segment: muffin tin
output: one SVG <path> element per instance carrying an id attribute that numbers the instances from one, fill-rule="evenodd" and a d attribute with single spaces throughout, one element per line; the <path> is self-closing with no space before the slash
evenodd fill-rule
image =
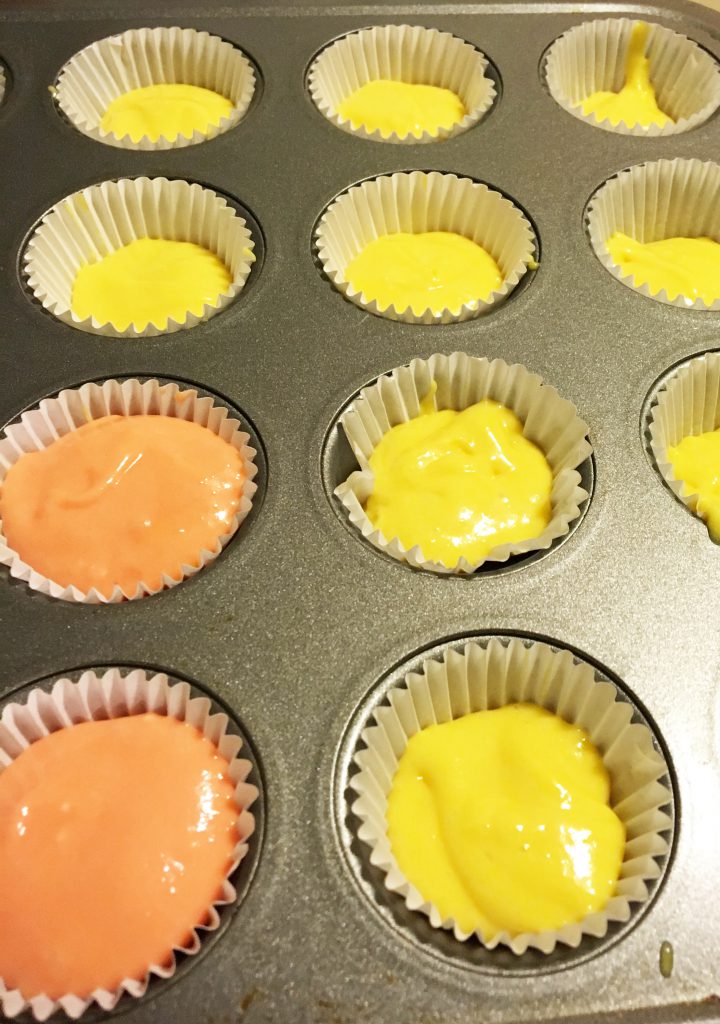
<path id="1" fill-rule="evenodd" d="M 720 599 L 717 586 L 720 550 L 661 482 L 644 452 L 642 405 L 655 382 L 675 363 L 718 346 L 718 314 L 669 307 L 638 295 L 612 278 L 594 255 L 583 226 L 587 199 L 607 177 L 644 160 L 679 157 L 718 158 L 720 118 L 673 138 L 639 138 L 601 131 L 566 115 L 542 82 L 543 54 L 558 35 L 583 20 L 639 11 L 617 4 L 530 3 L 376 7 L 155 7 L 130 1 L 119 16 L 98 7 L 4 6 L 0 11 L 0 56 L 12 85 L 0 107 L 1 178 L 0 307 L 3 329 L 0 418 L 5 423 L 60 389 L 103 377 L 153 376 L 191 382 L 240 407 L 266 457 L 263 504 L 212 564 L 168 593 L 114 606 L 78 606 L 44 597 L 0 572 L 0 617 L 5 635 L 0 700 L 32 683 L 89 666 L 141 664 L 204 687 L 240 719 L 254 753 L 265 821 L 253 878 L 221 936 L 168 982 L 153 980 L 146 997 L 117 1006 L 128 1021 L 221 1024 L 295 1021 L 316 1024 L 453 1024 L 608 1018 L 616 1022 L 717 1019 L 720 778 Z M 525 966 L 508 955 L 475 957 L 419 939 L 414 923 L 386 912 L 379 889 L 358 879 L 342 788 L 352 730 L 406 663 L 465 639 L 501 634 L 537 637 L 577 652 L 622 687 L 655 730 L 669 760 L 675 800 L 672 855 L 651 902 L 608 942 L 580 947 L 577 956 L 539 956 Z M 413 358 L 457 351 L 524 364 L 574 403 L 591 428 L 593 494 L 577 530 L 542 557 L 465 579 L 421 573 L 383 557 L 346 529 L 328 494 L 347 452 L 334 435 L 336 417 L 363 385 Z M 252 213 L 264 259 L 235 303 L 208 322 L 171 336 L 113 340 L 83 333 L 46 314 L 24 289 L 19 256 L 37 218 L 66 195 L 104 180 L 141 175 L 189 179 L 218 190 Z M 540 247 L 539 269 L 498 308 L 476 321 L 432 327 L 381 320 L 346 301 L 318 271 L 312 229 L 334 196 L 366 177 L 412 169 L 448 171 L 484 182 L 515 200 L 533 221 Z M 138 153 L 104 146 L 78 133 L 59 113 L 48 90 L 62 65 L 83 46 L 126 28 L 174 24 L 208 30 L 238 45 L 258 69 L 256 97 L 240 125 L 207 143 L 176 150 Z M 422 24 L 451 32 L 478 47 L 499 71 L 499 97 L 479 125 L 448 141 L 418 146 L 380 144 L 340 131 L 318 112 L 305 87 L 311 58 L 330 40 L 355 28 L 388 23 Z M 641 9 L 641 16 L 686 34 L 720 59 L 720 16 L 681 0 Z M 674 971 L 666 979 L 659 969 L 663 942 L 674 948 Z"/>

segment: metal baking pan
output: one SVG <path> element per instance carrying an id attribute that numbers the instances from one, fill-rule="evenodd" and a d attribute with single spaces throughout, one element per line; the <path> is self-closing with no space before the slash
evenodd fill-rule
<path id="1" fill-rule="evenodd" d="M 263 444 L 263 504 L 213 564 L 169 593 L 117 606 L 78 606 L 51 600 L 0 573 L 1 699 L 23 686 L 86 666 L 139 664 L 159 668 L 208 690 L 233 711 L 250 739 L 262 796 L 263 824 L 243 899 L 219 936 L 169 983 L 154 981 L 142 1001 L 123 998 L 115 1012 L 136 1024 L 180 1021 L 195 1024 L 409 1024 L 541 1021 L 669 1022 L 718 1019 L 720 935 L 720 725 L 720 548 L 662 485 L 646 455 L 641 428 L 642 407 L 653 384 L 672 364 L 719 344 L 718 315 L 688 312 L 647 300 L 614 281 L 594 256 L 583 228 L 584 205 L 595 188 L 617 170 L 650 158 L 720 155 L 720 117 L 682 136 L 645 140 L 592 129 L 559 109 L 541 82 L 542 54 L 559 33 L 588 18 L 631 13 L 685 32 L 720 59 L 720 15 L 681 0 L 658 6 L 607 2 L 216 8 L 133 1 L 122 8 L 29 4 L 0 7 L 0 57 L 11 71 L 11 88 L 0 110 L 0 422 L 60 389 L 104 376 L 153 375 L 196 383 L 238 407 Z M 358 714 L 406 661 L 462 637 L 522 633 L 575 649 L 622 685 L 655 726 L 670 760 L 676 799 L 673 856 L 648 908 L 608 942 L 517 970 L 507 958 L 467 957 L 422 939 L 394 914 L 354 864 L 341 783 Z M 594 493 L 579 528 L 544 557 L 465 580 L 418 573 L 378 555 L 344 526 L 329 494 L 348 457 L 332 426 L 337 413 L 365 382 L 415 357 L 456 350 L 523 363 L 572 400 L 589 425 L 594 451 Z M 17 261 L 30 227 L 56 200 L 92 182 L 141 174 L 181 177 L 217 188 L 251 211 L 262 233 L 264 259 L 240 300 L 210 322 L 168 337 L 126 341 L 89 336 L 55 321 L 26 295 Z M 440 327 L 405 325 L 365 314 L 333 290 L 312 259 L 312 228 L 328 202 L 351 183 L 379 173 L 416 168 L 453 171 L 489 183 L 515 199 L 531 216 L 541 244 L 540 270 L 501 307 L 479 320 Z M 87 140 L 59 116 L 48 90 L 64 61 L 87 43 L 130 27 L 175 24 L 206 29 L 238 44 L 256 63 L 262 88 L 239 127 L 204 145 L 155 153 L 126 152 Z M 316 111 L 304 86 L 312 55 L 333 38 L 358 26 L 405 21 L 448 30 L 472 42 L 490 58 L 500 77 L 499 99 L 480 126 L 436 146 L 395 146 L 366 142 L 337 130 Z M 658 970 L 661 942 L 674 945 L 674 971 L 667 979 Z"/>

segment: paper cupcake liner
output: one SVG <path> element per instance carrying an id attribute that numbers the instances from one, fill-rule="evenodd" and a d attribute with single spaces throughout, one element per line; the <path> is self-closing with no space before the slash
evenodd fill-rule
<path id="1" fill-rule="evenodd" d="M 414 359 L 409 365 L 395 369 L 364 389 L 339 420 L 360 467 L 333 492 L 341 502 L 352 525 L 378 550 L 415 568 L 441 573 L 469 574 L 489 562 L 505 563 L 510 557 L 548 549 L 557 539 L 567 534 L 589 496 L 582 486 L 578 468 L 591 454 L 587 424 L 580 419 L 573 404 L 559 396 L 553 388 L 519 364 L 510 365 L 500 359 L 489 360 L 457 352 L 449 356 L 435 353 L 428 360 Z M 463 558 L 453 568 L 426 558 L 418 545 L 406 550 L 398 538 L 388 538 L 372 524 L 363 507 L 373 490 L 373 477 L 368 461 L 381 439 L 392 427 L 419 416 L 421 400 L 430 393 L 433 380 L 438 385 L 435 397 L 436 409 L 462 410 L 486 398 L 497 401 L 514 411 L 523 424 L 523 435 L 542 450 L 553 472 L 552 517 L 545 529 L 535 538 L 498 545 L 487 557 L 473 563 Z"/>
<path id="2" fill-rule="evenodd" d="M 325 48 L 314 61 L 308 73 L 308 87 L 313 101 L 322 114 L 338 128 L 366 139 L 383 142 L 416 144 L 437 142 L 465 132 L 476 124 L 492 106 L 496 93 L 493 81 L 485 73 L 489 64 L 484 55 L 469 43 L 446 32 L 409 25 L 389 25 L 352 32 Z M 440 128 L 435 136 L 426 130 L 420 138 L 409 132 L 402 136 L 394 132 L 385 135 L 379 129 L 369 132 L 362 126 L 354 128 L 350 120 L 342 117 L 337 109 L 347 97 L 366 83 L 378 79 L 386 79 L 449 89 L 461 98 L 467 112 L 461 121 L 449 128 Z"/>
<path id="3" fill-rule="evenodd" d="M 108 145 L 131 150 L 164 150 L 202 143 L 235 127 L 245 115 L 255 91 L 255 75 L 251 64 L 242 52 L 231 44 L 203 30 L 173 28 L 135 29 L 94 42 L 73 56 L 61 69 L 53 95 L 60 109 L 76 129 L 87 136 Z M 205 132 L 195 131 L 191 137 L 180 135 L 174 140 L 163 137 L 154 142 L 146 136 L 134 143 L 128 134 L 122 138 L 101 128 L 101 120 L 110 103 L 128 91 L 153 85 L 177 83 L 198 86 L 217 92 L 232 102 L 233 108 L 230 114 Z"/>
<path id="4" fill-rule="evenodd" d="M 26 582 L 31 589 L 61 600 L 88 604 L 111 603 L 141 598 L 175 586 L 198 572 L 220 554 L 251 510 L 253 497 L 257 489 L 254 479 L 258 470 L 253 460 L 257 451 L 248 445 L 249 437 L 238 420 L 232 418 L 224 406 L 216 405 L 211 397 L 200 397 L 197 391 L 174 383 L 161 384 L 158 380 L 110 379 L 101 384 L 87 383 L 77 389 L 63 390 L 57 396 L 44 399 L 38 407 L 22 414 L 19 420 L 7 426 L 0 437 L 0 489 L 10 468 L 23 454 L 44 449 L 63 436 L 94 420 L 110 415 L 162 415 L 200 424 L 234 447 L 242 455 L 245 478 L 239 505 L 228 533 L 220 538 L 213 549 L 198 552 L 198 566 L 183 565 L 178 576 L 163 574 L 161 587 L 153 587 L 145 582 L 139 582 L 134 592 L 126 592 L 117 585 L 109 597 L 93 589 L 85 592 L 74 586 L 65 587 L 47 578 L 22 559 L 9 545 L 0 522 L 0 563 L 9 567 L 11 576 Z"/>
<path id="5" fill-rule="evenodd" d="M 574 117 L 610 132 L 646 137 L 670 136 L 688 131 L 706 121 L 720 105 L 720 65 L 693 40 L 658 24 L 651 23 L 646 48 L 651 79 L 659 107 L 676 122 L 662 126 L 614 125 L 607 119 L 600 120 L 595 114 L 584 115 L 579 104 L 595 91 L 619 91 L 625 83 L 627 55 L 632 29 L 639 21 L 627 18 L 612 18 L 579 24 L 560 36 L 549 49 L 545 64 L 545 77 L 549 91 L 558 104 Z"/>
<path id="6" fill-rule="evenodd" d="M 336 289 L 352 302 L 373 314 L 410 323 L 436 324 L 465 321 L 493 309 L 506 298 L 534 262 L 535 238 L 532 227 L 520 209 L 501 194 L 480 183 L 448 173 L 413 171 L 381 176 L 352 187 L 334 200 L 320 219 L 315 236 L 319 259 L 324 272 Z M 418 233 L 432 231 L 452 232 L 465 236 L 484 248 L 495 260 L 503 276 L 503 284 L 487 298 L 435 313 L 428 307 L 420 317 L 409 308 L 383 307 L 354 288 L 346 278 L 346 268 L 365 246 L 378 237 L 399 232 Z"/>
<path id="7" fill-rule="evenodd" d="M 606 242 L 615 231 L 622 232 L 642 243 L 673 237 L 711 237 L 720 243 L 720 164 L 696 159 L 678 159 L 665 159 L 634 166 L 607 180 L 590 199 L 586 213 L 587 230 L 593 250 L 602 264 L 617 280 L 641 294 L 660 302 L 678 307 L 706 311 L 720 310 L 720 298 L 708 306 L 703 300 L 680 295 L 670 300 L 665 289 L 653 293 L 647 284 L 637 285 L 632 274 L 624 274 L 609 254 Z"/>
<path id="8" fill-rule="evenodd" d="M 93 671 L 85 671 L 76 683 L 65 677 L 57 681 L 50 692 L 32 689 L 25 704 L 14 703 L 7 705 L 0 716 L 0 773 L 31 744 L 57 730 L 83 722 L 124 717 L 153 712 L 187 722 L 197 728 L 229 763 L 228 774 L 235 784 L 235 799 L 241 811 L 237 821 L 238 841 L 218 899 L 208 909 L 208 920 L 194 927 L 189 945 L 173 948 L 170 964 L 151 964 L 142 979 L 125 978 L 116 990 L 97 989 L 86 999 L 70 992 L 56 1001 L 43 994 L 27 999 L 16 989 L 8 989 L 0 975 L 0 1009 L 9 1018 L 28 1010 L 36 1020 L 43 1021 L 59 1010 L 76 1020 L 95 1002 L 107 1011 L 114 1008 L 125 992 L 136 999 L 144 995 L 152 975 L 167 980 L 176 972 L 177 954 L 196 955 L 202 946 L 201 934 L 216 931 L 220 925 L 218 908 L 234 903 L 237 895 L 230 878 L 248 851 L 248 842 L 254 830 L 255 820 L 249 809 L 258 796 L 258 788 L 246 782 L 253 763 L 239 756 L 242 740 L 228 731 L 228 715 L 214 712 L 208 697 L 194 697 L 188 683 L 173 683 L 162 673 L 151 675 L 138 668 L 124 676 L 118 668 L 111 668 L 100 677 Z"/>
<path id="9" fill-rule="evenodd" d="M 649 899 L 648 883 L 660 877 L 662 871 L 657 859 L 669 853 L 669 842 L 663 834 L 673 827 L 671 817 L 661 809 L 672 802 L 672 793 L 662 780 L 668 770 L 647 726 L 632 721 L 632 706 L 620 699 L 613 683 L 598 680 L 592 667 L 565 650 L 557 650 L 544 643 L 493 638 L 485 646 L 475 642 L 445 653 L 442 661 L 427 659 L 421 672 L 407 674 L 404 685 L 391 688 L 362 735 L 364 746 L 353 758 L 360 771 L 350 779 L 350 786 L 358 795 L 351 808 L 361 823 L 356 834 L 371 850 L 370 862 L 383 872 L 385 888 L 402 896 L 408 909 L 425 914 L 434 928 L 450 930 L 461 943 L 473 937 L 490 950 L 502 944 L 519 956 L 531 948 L 550 954 L 559 942 L 577 948 L 585 935 L 604 937 L 611 922 L 628 922 L 634 906 Z M 387 834 L 386 818 L 387 798 L 397 766 L 410 737 L 422 729 L 470 713 L 522 702 L 536 704 L 585 729 L 601 755 L 611 780 L 611 806 L 626 828 L 626 847 L 616 891 L 603 910 L 558 930 L 517 934 L 502 933 L 487 941 L 480 931 L 465 933 L 452 918 L 447 919 L 405 878 L 394 858 Z"/>
<path id="10" fill-rule="evenodd" d="M 88 187 L 65 198 L 46 213 L 27 244 L 23 259 L 28 288 L 45 309 L 61 321 L 86 332 L 117 338 L 151 337 L 190 328 L 215 315 L 231 303 L 242 290 L 254 261 L 254 242 L 245 221 L 221 196 L 207 188 L 181 180 L 142 177 L 110 181 Z M 81 320 L 71 310 L 73 284 L 80 267 L 94 263 L 116 250 L 142 237 L 195 243 L 215 253 L 227 266 L 232 280 L 227 290 L 220 294 L 215 304 L 206 304 L 201 315 L 190 313 L 180 322 L 170 319 L 164 328 L 150 323 L 142 330 L 131 324 L 125 331 L 91 317 Z"/>
<path id="11" fill-rule="evenodd" d="M 679 368 L 664 382 L 648 412 L 646 424 L 650 448 L 656 468 L 664 482 L 692 513 L 702 520 L 698 512 L 699 495 L 691 491 L 683 480 L 677 479 L 667 453 L 668 448 L 676 445 L 685 438 L 716 430 L 720 425 L 720 352 L 712 352 L 693 358 Z"/>
<path id="12" fill-rule="evenodd" d="M 2 105 L 5 97 L 5 93 L 7 85 L 5 70 L 4 66 L 0 62 L 0 105 Z"/>

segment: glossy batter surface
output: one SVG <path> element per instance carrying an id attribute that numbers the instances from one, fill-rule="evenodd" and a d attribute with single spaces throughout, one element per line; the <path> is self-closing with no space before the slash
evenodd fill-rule
<path id="1" fill-rule="evenodd" d="M 190 313 L 201 316 L 206 304 L 215 305 L 231 283 L 231 273 L 217 255 L 197 244 L 171 240 L 142 238 L 136 240 L 93 263 L 80 268 L 73 283 L 71 306 L 73 313 L 82 320 L 92 316 L 101 324 L 109 323 L 119 330 L 126 330 L 131 324 L 142 331 L 151 323 L 162 329 L 166 327 L 169 319 L 182 323 Z"/>
<path id="2" fill-rule="evenodd" d="M 0 774 L 0 975 L 9 989 L 18 988 L 26 998 L 45 993 L 53 999 L 70 993 L 85 997 L 97 988 L 114 989 L 124 977 L 142 979 L 150 966 L 167 963 L 173 946 L 182 946 L 219 895 L 237 840 L 237 808 L 227 762 L 196 728 L 170 718 L 149 714 L 106 721 L 85 723 L 60 730 L 32 744 Z"/>
<path id="3" fill-rule="evenodd" d="M 616 232 L 606 241 L 607 249 L 613 261 L 625 275 L 633 275 L 636 287 L 647 284 L 655 295 L 664 289 L 672 301 L 681 295 L 693 300 L 702 299 L 708 306 L 720 298 L 720 244 L 709 237 L 688 238 L 674 237 L 647 243 L 642 243 L 620 232 Z"/>
<path id="4" fill-rule="evenodd" d="M 145 137 L 155 143 L 162 137 L 174 142 L 179 135 L 190 139 L 195 132 L 206 134 L 211 127 L 218 126 L 222 119 L 230 116 L 233 106 L 228 99 L 212 90 L 192 85 L 174 84 L 158 84 L 133 90 L 118 97 L 108 106 L 101 120 L 101 129 L 123 139 L 128 135 L 135 144 Z"/>
<path id="5" fill-rule="evenodd" d="M 677 445 L 668 447 L 668 458 L 673 468 L 675 478 L 684 481 L 689 492 L 698 495 L 697 513 L 707 524 L 710 533 L 715 542 L 720 542 L 720 429 L 696 435 L 688 435 Z"/>
<path id="6" fill-rule="evenodd" d="M 29 566 L 62 586 L 74 585 L 87 592 L 92 586 L 108 598 L 116 584 L 131 595 L 140 581 L 159 588 L 163 572 L 179 579 L 182 565 L 199 566 L 201 551 L 214 549 L 218 540 L 230 531 L 240 500 L 245 473 L 240 452 L 203 426 L 167 416 L 105 416 L 70 432 L 41 451 L 24 454 L 10 469 L 0 492 L 0 515 L 7 542 Z"/>
<path id="7" fill-rule="evenodd" d="M 502 284 L 503 278 L 497 263 L 487 251 L 466 237 L 450 232 L 426 232 L 422 233 L 399 233 L 381 236 L 366 245 L 346 268 L 346 277 L 355 289 L 363 294 L 366 302 L 376 300 L 382 310 L 392 305 L 400 312 L 410 307 L 415 315 L 421 316 L 428 308 L 439 315 L 446 307 L 456 313 L 465 302 L 474 307 L 482 300 L 486 301 Z"/>
<path id="8" fill-rule="evenodd" d="M 618 92 L 598 91 L 585 98 L 580 105 L 584 115 L 595 114 L 600 121 L 608 119 L 614 127 L 623 122 L 629 127 L 657 125 L 661 127 L 674 121 L 657 104 L 655 92 L 649 73 L 649 59 L 644 55 L 650 28 L 647 23 L 638 22 L 633 26 L 627 58 L 625 86 Z"/>
<path id="9" fill-rule="evenodd" d="M 341 103 L 337 111 L 342 118 L 350 121 L 354 130 L 361 126 L 370 133 L 379 130 L 384 138 L 394 133 L 402 138 L 410 134 L 419 139 L 425 133 L 436 136 L 441 128 L 448 129 L 462 120 L 467 111 L 460 97 L 451 90 L 430 85 L 408 83 L 394 80 L 378 79 L 364 84 Z"/>
<path id="10" fill-rule="evenodd" d="M 471 563 L 483 558 L 501 544 L 539 536 L 551 518 L 552 472 L 541 450 L 522 436 L 522 424 L 512 411 L 488 399 L 459 412 L 451 410 L 432 411 L 432 397 L 423 401 L 419 417 L 392 428 L 381 440 L 368 461 L 375 481 L 365 509 L 369 518 L 388 540 L 398 537 L 407 550 L 419 544 L 425 558 L 452 567 L 464 556 Z"/>
<path id="11" fill-rule="evenodd" d="M 402 756 L 389 793 L 387 811 L 388 836 L 399 867 L 427 901 L 436 905 L 444 919 L 454 918 L 466 933 L 479 928 L 487 941 L 503 930 L 512 935 L 557 929 L 603 908 L 614 891 L 624 854 L 625 828 L 609 805 L 609 779 L 602 760 L 585 732 L 535 705 L 510 705 L 500 709 L 470 714 L 446 724 L 430 726 L 411 738 Z"/>

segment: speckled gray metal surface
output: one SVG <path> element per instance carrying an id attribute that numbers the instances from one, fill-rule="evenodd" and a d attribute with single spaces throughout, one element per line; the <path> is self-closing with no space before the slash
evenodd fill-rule
<path id="1" fill-rule="evenodd" d="M 679 359 L 718 345 L 718 315 L 685 312 L 644 299 L 610 278 L 592 253 L 581 224 L 586 199 L 608 175 L 635 162 L 660 157 L 720 155 L 719 117 L 687 135 L 647 141 L 586 127 L 557 107 L 539 80 L 542 53 L 560 32 L 588 17 L 631 11 L 687 33 L 720 58 L 720 16 L 677 0 L 663 6 L 555 3 L 322 8 L 178 6 L 131 2 L 120 15 L 106 6 L 0 6 L 0 55 L 12 72 L 12 89 L 0 112 L 0 420 L 7 421 L 45 395 L 100 375 L 155 374 L 196 382 L 237 404 L 260 433 L 267 455 L 267 490 L 260 514 L 208 569 L 168 593 L 119 606 L 85 608 L 45 599 L 1 574 L 2 695 L 36 679 L 84 665 L 141 663 L 197 681 L 229 704 L 252 739 L 262 770 L 265 823 L 262 854 L 245 900 L 212 950 L 170 985 L 154 984 L 144 1001 L 123 1000 L 118 1010 L 135 1023 L 459 1024 L 553 1020 L 672 1021 L 715 1018 L 714 995 L 719 988 L 720 752 L 717 721 L 720 666 L 720 549 L 658 480 L 642 448 L 642 404 L 654 380 Z M 566 970 L 519 977 L 490 976 L 417 947 L 373 909 L 347 869 L 333 815 L 333 774 L 343 734 L 368 689 L 404 659 L 447 638 L 494 631 L 531 633 L 579 649 L 620 678 L 653 717 L 668 748 L 679 794 L 679 825 L 673 863 L 658 897 L 636 928 L 606 951 Z M 344 528 L 328 500 L 321 476 L 322 446 L 334 414 L 363 383 L 413 357 L 457 350 L 524 363 L 570 398 L 590 425 L 596 476 L 593 500 L 578 530 L 551 555 L 508 573 L 465 580 L 420 574 L 380 557 Z M 267 255 L 253 287 L 235 305 L 203 326 L 165 338 L 121 342 L 87 335 L 55 322 L 28 299 L 19 281 L 17 257 L 30 226 L 52 203 L 86 184 L 137 173 L 178 176 L 220 188 L 252 210 L 264 233 Z M 364 176 L 408 168 L 449 170 L 481 179 L 515 197 L 533 218 L 543 257 L 531 283 L 501 308 L 480 320 L 433 329 L 367 316 L 332 290 L 313 264 L 310 235 L 317 216 L 337 193 Z M 176 23 L 210 30 L 236 42 L 255 59 L 262 77 L 262 94 L 241 126 L 205 145 L 159 153 L 124 152 L 81 137 L 57 115 L 47 88 L 72 53 L 102 36 L 134 26 Z M 402 147 L 361 141 L 335 129 L 316 111 L 303 87 L 309 58 L 329 39 L 354 27 L 403 20 L 447 29 L 473 42 L 492 59 L 502 78 L 502 93 L 491 114 L 475 129 L 440 145 Z M 667 980 L 658 971 L 661 941 L 674 944 L 675 970 Z"/>

